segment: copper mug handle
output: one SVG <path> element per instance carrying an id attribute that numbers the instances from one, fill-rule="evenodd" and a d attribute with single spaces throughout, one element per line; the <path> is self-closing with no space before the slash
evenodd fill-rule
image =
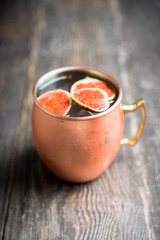
<path id="1" fill-rule="evenodd" d="M 121 145 L 125 145 L 134 146 L 136 144 L 140 137 L 143 131 L 145 125 L 146 119 L 146 108 L 145 101 L 142 99 L 140 99 L 134 103 L 130 105 L 125 105 L 121 106 L 123 107 L 124 114 L 126 114 L 132 112 L 136 112 L 137 110 L 142 109 L 142 118 L 141 123 L 139 127 L 138 131 L 136 135 L 133 139 L 123 138 L 121 139 L 120 143 Z"/>

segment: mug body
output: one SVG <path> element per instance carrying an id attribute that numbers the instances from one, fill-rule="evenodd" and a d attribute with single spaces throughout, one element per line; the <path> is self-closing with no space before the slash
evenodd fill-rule
<path id="1" fill-rule="evenodd" d="M 33 139 L 39 156 L 47 167 L 53 174 L 62 179 L 71 182 L 86 182 L 94 179 L 101 175 L 114 159 L 120 147 L 120 141 L 123 137 L 124 117 L 122 106 L 122 91 L 117 81 L 107 74 L 101 71 L 92 68 L 80 67 L 67 67 L 61 68 L 52 71 L 40 78 L 34 86 L 33 93 L 34 102 L 32 116 L 32 127 Z M 105 111 L 92 116 L 80 117 L 69 117 L 57 115 L 50 112 L 45 109 L 38 103 L 37 99 L 39 92 L 39 88 L 48 81 L 49 78 L 53 78 L 67 74 L 68 76 L 81 75 L 82 73 L 86 76 L 102 79 L 113 84 L 116 89 L 117 95 L 116 101 L 110 108 Z"/>

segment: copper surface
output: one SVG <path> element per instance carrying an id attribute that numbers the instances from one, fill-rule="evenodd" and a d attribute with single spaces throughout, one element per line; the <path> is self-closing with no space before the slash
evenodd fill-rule
<path id="1" fill-rule="evenodd" d="M 114 159 L 120 147 L 120 142 L 123 136 L 124 120 L 124 114 L 121 99 L 122 101 L 122 91 L 120 85 L 114 78 L 103 72 L 92 68 L 80 67 L 66 67 L 54 70 L 46 74 L 39 79 L 35 85 L 33 90 L 34 106 L 33 104 L 32 123 L 33 137 L 36 148 L 41 159 L 54 175 L 64 180 L 72 182 L 86 182 L 94 179 L 101 175 Z M 111 82 L 116 88 L 118 93 L 118 97 L 114 105 L 107 110 L 94 116 L 84 117 L 70 117 L 60 116 L 52 113 L 43 108 L 38 102 L 36 96 L 36 90 L 39 83 L 44 82 L 50 77 L 54 78 L 55 74 L 71 73 L 82 71 L 88 74 L 92 73 L 99 77 Z"/>

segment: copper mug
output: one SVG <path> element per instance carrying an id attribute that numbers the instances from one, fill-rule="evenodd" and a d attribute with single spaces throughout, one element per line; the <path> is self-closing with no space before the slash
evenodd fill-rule
<path id="1" fill-rule="evenodd" d="M 81 67 L 64 67 L 62 68 L 56 69 L 44 75 L 38 80 L 33 89 L 33 96 L 34 102 L 32 116 L 32 128 L 33 138 L 38 154 L 48 169 L 56 176 L 66 181 L 80 183 L 90 181 L 100 176 L 110 165 L 117 155 L 120 146 L 125 145 L 134 146 L 140 137 L 144 128 L 146 117 L 146 107 L 143 98 L 130 105 L 126 105 L 122 104 L 122 89 L 117 81 L 106 73 L 93 68 Z M 80 79 L 80 75 L 89 76 L 111 82 L 116 89 L 118 95 L 115 103 L 110 108 L 105 111 L 92 116 L 80 117 L 70 117 L 57 115 L 50 112 L 42 107 L 37 100 L 40 88 L 49 82 L 53 79 L 58 77 L 63 78 L 63 76 L 73 76 Z M 133 139 L 123 138 L 124 122 L 124 114 L 136 111 L 141 108 L 142 112 L 142 118 L 140 126 L 136 135 Z"/>

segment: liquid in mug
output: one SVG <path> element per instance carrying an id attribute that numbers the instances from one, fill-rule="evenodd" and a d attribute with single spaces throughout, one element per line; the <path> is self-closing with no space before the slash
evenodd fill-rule
<path id="1" fill-rule="evenodd" d="M 77 77 L 75 74 L 74 76 L 70 75 L 61 75 L 63 76 L 58 76 L 54 78 L 49 79 L 49 80 L 42 84 L 37 88 L 37 98 L 49 91 L 55 90 L 58 89 L 64 90 L 70 92 L 71 88 L 75 82 L 80 80 L 83 78 Z M 83 117 L 92 116 L 100 113 L 98 112 L 92 111 L 82 107 L 74 101 L 72 99 L 71 107 L 69 111 L 65 116 L 68 117 Z M 116 102 L 117 98 L 117 91 L 115 87 L 110 82 L 104 81 L 103 80 L 103 79 L 96 78 L 96 79 L 106 83 L 112 88 L 113 88 L 115 92 L 115 96 L 114 99 L 110 100 L 109 101 L 109 107 L 110 107 Z M 92 76 L 83 76 L 86 77 L 91 77 L 92 79 Z M 94 78 L 95 80 L 95 77 Z"/>

